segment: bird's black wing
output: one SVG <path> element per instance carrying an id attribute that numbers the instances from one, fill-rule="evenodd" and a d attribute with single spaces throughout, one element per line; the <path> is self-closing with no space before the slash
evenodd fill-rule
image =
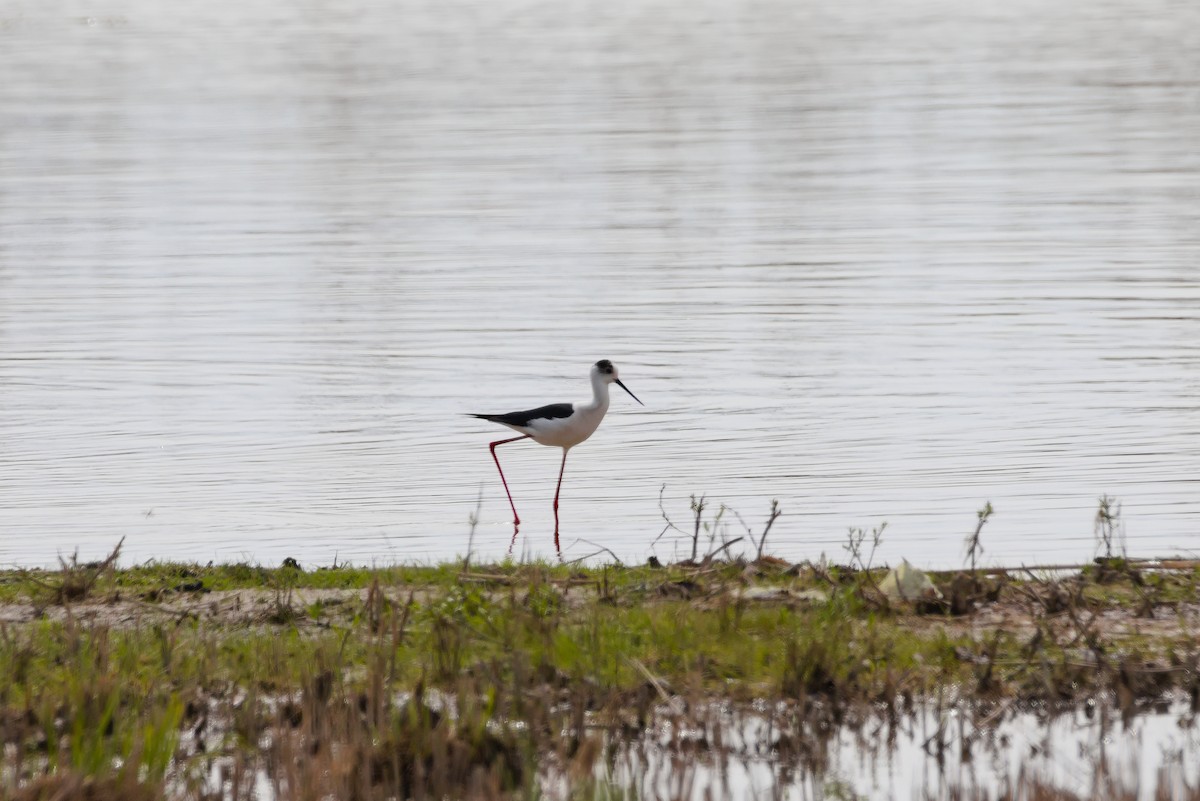
<path id="1" fill-rule="evenodd" d="M 503 414 L 472 414 L 471 416 L 497 423 L 513 426 L 527 427 L 533 420 L 564 418 L 571 416 L 574 411 L 572 403 L 556 403 L 530 410 Z"/>

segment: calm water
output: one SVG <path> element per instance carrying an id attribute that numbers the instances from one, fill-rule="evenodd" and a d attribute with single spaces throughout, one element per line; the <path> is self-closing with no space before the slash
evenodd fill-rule
<path id="1" fill-rule="evenodd" d="M 879 559 L 956 565 L 976 510 L 989 499 L 998 512 L 985 531 L 986 560 L 1007 563 L 1089 558 L 1096 498 L 1104 492 L 1123 500 L 1130 551 L 1150 555 L 1197 548 L 1200 513 L 1200 9 L 1192 0 L 808 2 L 701 0 L 211 2 L 4 0 L 0 27 L 0 563 L 44 564 L 78 546 L 89 559 L 125 536 L 130 559 L 427 561 L 463 553 L 478 498 L 477 551 L 502 556 L 512 533 L 506 501 L 485 444 L 505 431 L 459 415 L 586 398 L 588 365 L 610 357 L 647 408 L 619 396 L 597 436 L 570 454 L 562 515 L 568 557 L 604 544 L 628 560 L 644 560 L 662 527 L 657 496 L 682 527 L 693 491 L 734 508 L 757 530 L 774 497 L 784 506 L 770 544 L 783 557 L 839 557 L 847 527 L 890 523 Z M 558 451 L 526 443 L 501 450 L 523 519 L 518 553 L 548 555 Z M 653 548 L 663 558 L 686 550 L 668 535 Z"/>

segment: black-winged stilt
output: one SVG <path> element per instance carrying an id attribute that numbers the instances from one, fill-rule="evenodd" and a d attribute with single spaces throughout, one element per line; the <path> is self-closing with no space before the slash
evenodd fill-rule
<path id="1" fill-rule="evenodd" d="M 530 410 L 503 414 L 472 414 L 471 416 L 504 425 L 522 434 L 522 436 L 491 442 L 489 447 L 499 472 L 514 515 L 514 528 L 521 523 L 495 450 L 500 445 L 529 438 L 540 444 L 561 447 L 563 455 L 553 506 L 555 515 L 555 546 L 559 553 L 559 494 L 568 450 L 589 438 L 599 426 L 609 406 L 608 384 L 616 383 L 640 404 L 645 405 L 619 380 L 617 368 L 608 359 L 597 362 L 589 371 L 594 395 L 588 403 L 556 403 Z"/>

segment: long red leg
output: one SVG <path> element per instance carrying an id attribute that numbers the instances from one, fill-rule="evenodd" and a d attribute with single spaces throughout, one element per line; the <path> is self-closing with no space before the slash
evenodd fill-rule
<path id="1" fill-rule="evenodd" d="M 559 544 L 559 518 L 558 514 L 559 504 L 559 497 L 568 449 L 564 448 L 564 451 L 553 506 L 555 517 L 555 541 L 556 551 L 561 555 L 561 550 Z"/>
<path id="2" fill-rule="evenodd" d="M 497 446 L 508 443 L 524 439 L 529 438 L 529 434 L 493 442 L 488 445 L 499 472 L 514 515 L 514 526 L 519 525 L 520 521 L 514 503 L 495 450 Z"/>

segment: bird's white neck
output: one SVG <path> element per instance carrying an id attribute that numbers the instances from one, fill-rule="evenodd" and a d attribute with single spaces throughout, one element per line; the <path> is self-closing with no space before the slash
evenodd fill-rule
<path id="1" fill-rule="evenodd" d="M 584 404 L 583 408 L 591 410 L 600 409 L 607 409 L 610 401 L 609 390 L 609 385 L 604 376 L 598 372 L 593 374 L 591 378 L 593 391 L 593 397 L 590 403 Z"/>

